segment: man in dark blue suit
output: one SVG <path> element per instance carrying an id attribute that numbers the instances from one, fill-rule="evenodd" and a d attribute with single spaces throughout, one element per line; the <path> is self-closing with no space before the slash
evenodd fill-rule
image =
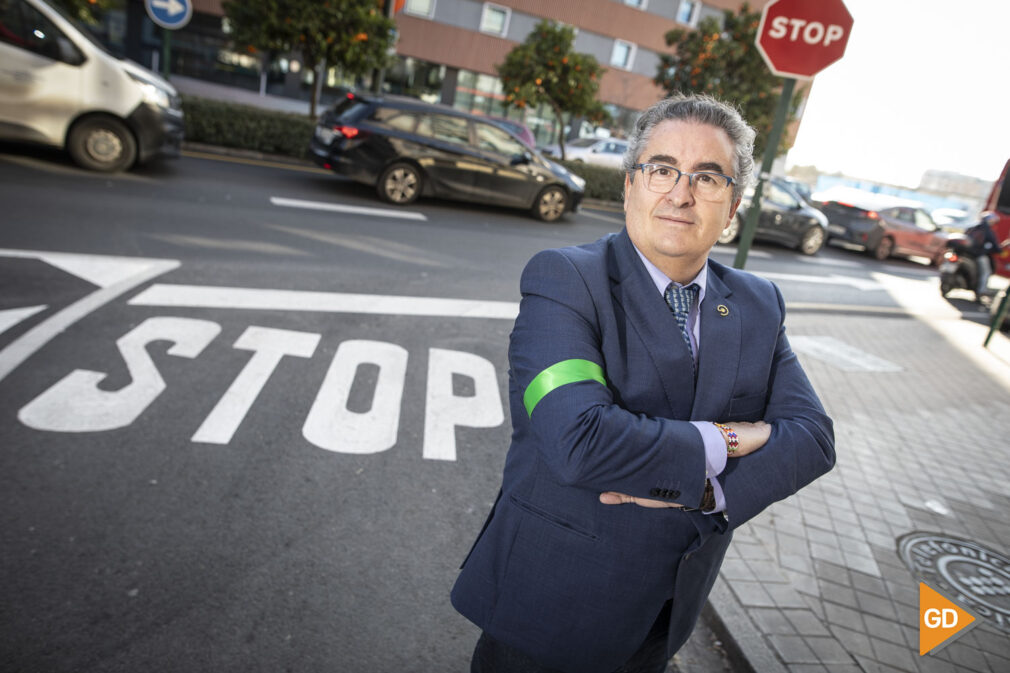
<path id="1" fill-rule="evenodd" d="M 510 342 L 510 396 L 513 433 L 498 500 L 465 562 L 451 595 L 454 607 L 483 630 L 474 653 L 471 671 L 660 672 L 689 636 L 717 574 L 734 529 L 831 469 L 835 457 L 832 425 L 785 337 L 783 297 L 772 283 L 707 259 L 711 248 L 734 215 L 753 168 L 753 131 L 733 109 L 708 97 L 676 97 L 659 102 L 640 116 L 624 161 L 626 229 L 583 246 L 541 252 L 530 261 L 521 278 L 522 301 Z"/>

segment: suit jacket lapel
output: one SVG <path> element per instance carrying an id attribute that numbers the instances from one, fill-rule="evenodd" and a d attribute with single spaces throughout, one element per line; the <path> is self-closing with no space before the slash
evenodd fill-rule
<path id="1" fill-rule="evenodd" d="M 742 335 L 741 313 L 731 298 L 732 291 L 722 281 L 715 265 L 710 261 L 705 297 L 700 308 L 700 341 L 697 384 L 691 416 L 691 420 L 735 420 L 719 418 L 726 406 L 728 391 L 732 390 L 736 378 L 741 355 Z"/>
<path id="2" fill-rule="evenodd" d="M 622 230 L 614 239 L 610 268 L 614 301 L 626 312 L 629 323 L 637 333 L 654 363 L 673 418 L 687 418 L 692 406 L 693 392 L 693 370 L 690 354 L 681 336 L 676 322 L 664 299 L 649 276 L 626 232 Z"/>

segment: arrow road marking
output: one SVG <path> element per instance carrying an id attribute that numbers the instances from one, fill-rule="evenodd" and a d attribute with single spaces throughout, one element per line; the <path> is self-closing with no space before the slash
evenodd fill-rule
<path id="1" fill-rule="evenodd" d="M 427 221 L 427 217 L 421 213 L 408 211 L 372 208 L 286 198 L 278 197 L 270 197 L 271 204 L 278 206 L 298 208 L 385 217 L 414 220 Z"/>
<path id="2" fill-rule="evenodd" d="M 0 380 L 4 379 L 7 375 L 51 340 L 82 318 L 110 301 L 149 280 L 179 266 L 180 262 L 175 260 L 134 258 L 94 255 L 77 255 L 39 251 L 8 250 L 0 249 L 0 256 L 38 259 L 73 273 L 101 287 L 97 290 L 57 312 L 10 343 L 0 351 Z"/>
<path id="3" fill-rule="evenodd" d="M 46 304 L 37 306 L 0 310 L 0 333 L 2 333 L 24 320 L 37 313 L 47 308 Z"/>
<path id="4" fill-rule="evenodd" d="M 185 11 L 186 7 L 183 3 L 178 0 L 151 0 L 151 4 L 154 8 L 165 10 L 170 17 Z"/>

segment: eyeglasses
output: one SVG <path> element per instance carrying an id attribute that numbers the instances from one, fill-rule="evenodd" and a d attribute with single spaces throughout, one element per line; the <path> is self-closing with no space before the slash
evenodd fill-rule
<path id="1" fill-rule="evenodd" d="M 707 201 L 720 201 L 724 199 L 735 182 L 734 178 L 716 172 L 703 172 L 685 173 L 674 167 L 663 164 L 646 163 L 632 165 L 633 170 L 641 169 L 643 174 L 646 188 L 655 193 L 666 194 L 672 191 L 679 182 L 681 177 L 686 176 L 696 198 Z"/>

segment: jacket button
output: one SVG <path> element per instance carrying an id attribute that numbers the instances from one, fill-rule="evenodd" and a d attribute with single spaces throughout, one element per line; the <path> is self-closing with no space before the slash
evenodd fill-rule
<path id="1" fill-rule="evenodd" d="M 656 496 L 660 496 L 661 494 L 661 489 L 657 488 L 652 488 L 650 491 L 650 495 L 655 497 Z"/>
<path id="2" fill-rule="evenodd" d="M 678 498 L 681 494 L 679 490 L 672 490 L 670 494 L 669 498 Z"/>

